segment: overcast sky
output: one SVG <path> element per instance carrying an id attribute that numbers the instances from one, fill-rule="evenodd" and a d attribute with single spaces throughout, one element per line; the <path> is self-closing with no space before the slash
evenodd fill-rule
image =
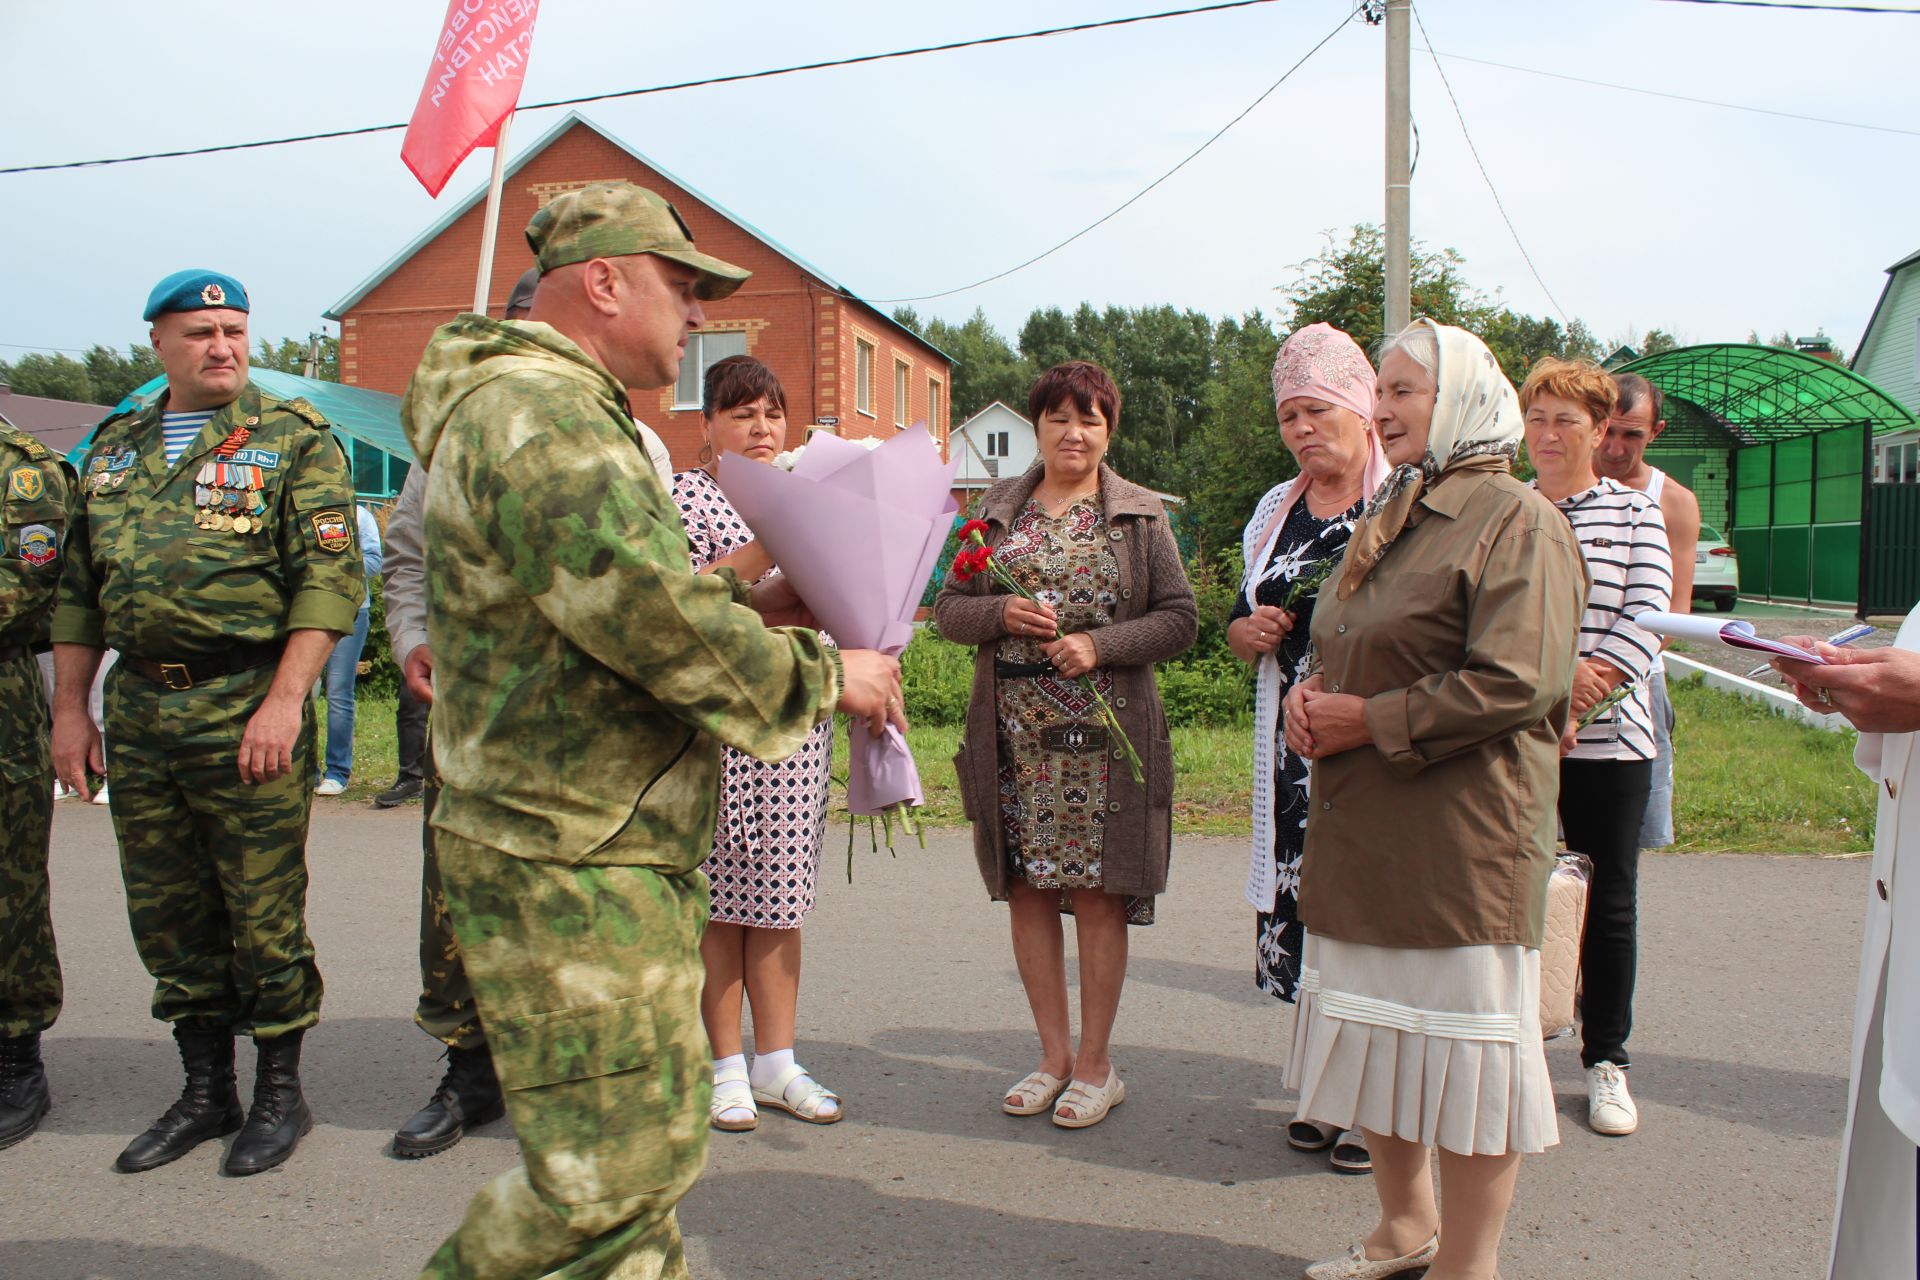
<path id="1" fill-rule="evenodd" d="M 589 118 L 868 298 L 893 299 L 950 289 L 1004 269 L 1082 228 L 1139 190 L 1249 104 L 1350 9 L 1347 0 L 1284 0 L 1250 9 L 582 107 Z M 1920 136 L 1826 125 L 1684 103 L 1454 60 L 1445 63 L 1474 141 L 1548 289 L 1605 340 L 1657 325 L 1693 342 L 1826 329 L 1851 356 L 1891 264 L 1920 247 Z M 401 165 L 399 133 L 81 171 L 0 175 L 0 354 L 145 341 L 139 311 L 153 282 L 183 265 L 226 269 L 250 288 L 256 337 L 305 336 L 331 306 L 486 176 L 487 152 L 470 156 L 436 204 Z M 330 4 L 0 0 L 7 12 L 0 54 L 0 166 L 97 158 L 405 120 L 420 90 L 444 0 L 334 0 Z M 1117 218 L 1043 262 L 986 287 L 914 306 L 959 321 L 980 306 L 1010 337 L 1035 305 L 1175 304 L 1216 315 L 1285 307 L 1284 289 L 1329 233 L 1382 216 L 1382 31 L 1355 22 L 1200 158 Z M 1440 52 L 1781 111 L 1920 131 L 1911 71 L 1920 18 L 1764 11 L 1649 1 L 1426 0 L 1419 9 Z M 845 0 L 839 3 L 544 0 L 522 101 L 551 99 L 1176 7 L 1161 0 Z M 1496 210 L 1430 59 L 1416 50 L 1412 89 L 1421 149 L 1412 192 L 1415 236 L 1464 254 L 1468 279 L 1530 314 L 1555 314 Z M 521 114 L 514 140 L 527 145 L 561 117 L 552 109 Z"/>

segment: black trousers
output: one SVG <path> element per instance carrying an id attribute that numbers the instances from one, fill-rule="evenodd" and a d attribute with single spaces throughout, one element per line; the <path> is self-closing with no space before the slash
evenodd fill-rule
<path id="1" fill-rule="evenodd" d="M 423 766 L 430 706 L 416 699 L 402 680 L 396 710 L 396 728 L 398 743 L 398 781 L 420 781 L 423 777 Z"/>
<path id="2" fill-rule="evenodd" d="M 1653 761 L 1562 761 L 1558 808 L 1567 847 L 1590 858 L 1593 869 L 1581 956 L 1583 1065 L 1589 1068 L 1603 1061 L 1630 1066 L 1626 1045 L 1631 1030 L 1633 993 L 1636 979 L 1638 838 L 1652 781 Z"/>

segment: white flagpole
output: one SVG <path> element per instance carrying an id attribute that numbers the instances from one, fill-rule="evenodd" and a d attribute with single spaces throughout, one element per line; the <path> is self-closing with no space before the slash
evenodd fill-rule
<path id="1" fill-rule="evenodd" d="M 493 150 L 493 160 L 483 227 L 473 312 L 482 315 L 488 314 L 488 299 L 495 248 L 499 208 L 502 194 L 509 128 L 514 114 L 510 112 L 500 121 Z"/>

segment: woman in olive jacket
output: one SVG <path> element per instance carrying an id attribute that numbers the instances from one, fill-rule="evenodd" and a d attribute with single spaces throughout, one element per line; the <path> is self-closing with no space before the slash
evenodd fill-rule
<path id="1" fill-rule="evenodd" d="M 1120 396 L 1110 377 L 1096 365 L 1073 361 L 1040 375 L 1028 397 L 1042 461 L 986 493 L 983 514 L 997 559 L 1037 600 L 1010 593 L 985 572 L 964 581 L 950 575 L 935 603 L 935 623 L 948 641 L 977 647 L 974 683 L 956 770 L 983 880 L 991 899 L 1010 901 L 1015 956 L 1041 1042 L 1040 1067 L 1010 1088 L 1001 1105 L 1011 1115 L 1053 1114 L 1054 1124 L 1073 1129 L 1098 1123 L 1126 1094 L 1109 1058 L 1109 1044 L 1125 976 L 1128 924 L 1151 924 L 1153 897 L 1165 889 L 1171 843 L 1172 753 L 1151 665 L 1189 649 L 1198 631 L 1195 601 L 1158 496 L 1119 477 L 1102 461 L 1117 423 Z M 1081 979 L 1081 1037 L 1077 1052 L 1071 1040 L 1061 913 L 1075 915 Z M 1144 780 L 1135 783 L 1118 740 L 1110 740 L 1095 701 L 1077 681 L 1085 674 L 1107 699 L 1140 760 Z"/>

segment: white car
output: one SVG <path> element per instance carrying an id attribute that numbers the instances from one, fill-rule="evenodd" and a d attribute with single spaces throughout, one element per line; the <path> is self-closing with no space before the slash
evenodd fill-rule
<path id="1" fill-rule="evenodd" d="M 1710 600 L 1718 612 L 1733 611 L 1738 599 L 1738 564 L 1735 552 L 1716 528 L 1702 523 L 1696 550 L 1696 560 L 1692 594 L 1695 600 Z"/>

